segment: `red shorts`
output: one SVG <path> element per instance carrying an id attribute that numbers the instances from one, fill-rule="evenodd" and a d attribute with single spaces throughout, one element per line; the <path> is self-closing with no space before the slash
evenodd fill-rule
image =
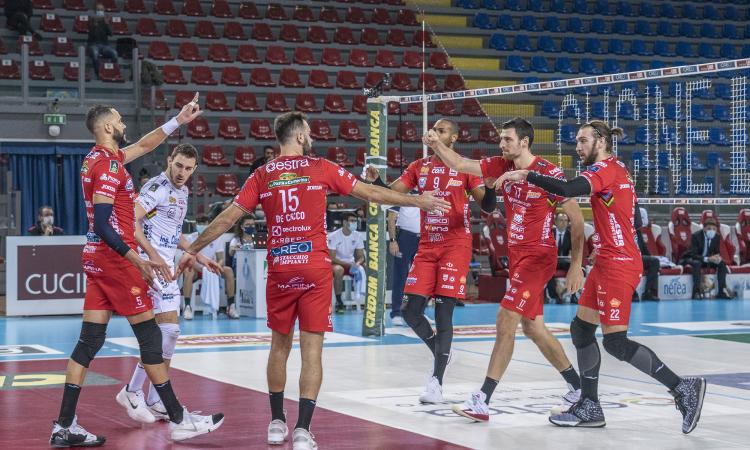
<path id="1" fill-rule="evenodd" d="M 447 242 L 440 246 L 420 246 L 413 261 L 405 284 L 404 293 L 430 297 L 436 296 L 463 299 L 466 295 L 466 277 L 472 255 L 471 246 Z"/>
<path id="2" fill-rule="evenodd" d="M 555 272 L 557 264 L 557 251 L 555 247 L 539 247 L 531 250 L 521 249 L 509 249 L 509 260 L 510 286 L 502 300 L 501 307 L 516 312 L 533 321 L 537 316 L 543 315 L 544 292 L 547 282 L 551 279 Z"/>
<path id="3" fill-rule="evenodd" d="M 299 316 L 299 330 L 311 332 L 328 332 L 333 331 L 331 314 L 332 310 L 332 292 L 333 278 L 330 270 L 310 269 L 301 269 L 290 272 L 269 272 L 266 289 L 267 315 L 267 325 L 271 329 L 284 334 L 288 334 L 293 331 L 294 325 Z"/>
<path id="4" fill-rule="evenodd" d="M 148 288 L 138 269 L 129 262 L 123 260 L 105 265 L 94 265 L 84 261 L 84 268 L 87 278 L 87 284 L 84 305 L 84 310 L 108 310 L 113 311 L 122 316 L 129 316 L 137 314 L 153 309 L 152 302 L 147 294 Z"/>
<path id="5" fill-rule="evenodd" d="M 579 300 L 579 306 L 584 306 L 599 311 L 601 325 L 628 325 L 631 308 L 632 296 L 640 281 L 642 274 L 642 265 L 628 267 L 632 263 L 615 261 L 602 261 L 600 257 L 595 263 L 585 282 L 582 294 Z"/>

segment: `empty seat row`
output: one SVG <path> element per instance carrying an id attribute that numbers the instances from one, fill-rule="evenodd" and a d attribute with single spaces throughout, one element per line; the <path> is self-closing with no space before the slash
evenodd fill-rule
<path id="1" fill-rule="evenodd" d="M 32 80 L 45 80 L 49 81 L 57 79 L 56 78 L 46 60 L 31 60 L 29 63 L 29 78 Z M 106 61 L 100 61 L 99 74 L 100 81 L 107 82 L 124 82 L 120 69 L 118 64 Z M 17 61 L 9 59 L 2 59 L 0 62 L 0 79 L 21 79 L 21 72 L 20 67 Z M 77 61 L 68 61 L 63 68 L 63 76 L 66 80 L 73 81 L 78 81 L 79 65 Z M 87 73 L 86 80 L 90 79 Z"/>
<path id="2" fill-rule="evenodd" d="M 243 139 L 247 137 L 241 129 L 238 119 L 232 118 L 220 118 L 218 129 L 218 136 L 225 139 Z M 187 126 L 187 135 L 194 139 L 212 139 L 216 137 L 211 130 L 205 117 L 198 117 Z M 256 139 L 271 140 L 276 139 L 270 123 L 267 119 L 253 119 L 250 124 L 249 136 Z M 337 139 L 327 121 L 318 119 L 310 121 L 311 133 L 312 138 L 316 140 L 332 141 Z M 360 131 L 356 122 L 344 120 L 339 123 L 339 129 L 338 138 L 347 141 L 364 141 L 365 137 Z"/>

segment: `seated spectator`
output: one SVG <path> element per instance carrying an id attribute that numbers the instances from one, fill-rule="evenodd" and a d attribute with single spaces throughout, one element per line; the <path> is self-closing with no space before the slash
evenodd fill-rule
<path id="1" fill-rule="evenodd" d="M 33 226 L 27 229 L 27 234 L 31 236 L 59 236 L 64 235 L 64 229 L 54 226 L 54 210 L 49 206 L 43 206 L 38 210 L 37 223 Z"/>
<path id="2" fill-rule="evenodd" d="M 257 169 L 273 159 L 274 159 L 274 155 L 275 149 L 271 146 L 265 146 L 263 150 L 263 156 L 257 158 L 250 167 L 249 176 Z"/>
<path id="3" fill-rule="evenodd" d="M 658 293 L 658 281 L 660 265 L 660 259 L 656 256 L 651 255 L 645 243 L 641 229 L 643 227 L 650 226 L 647 212 L 645 208 L 639 207 L 640 217 L 640 226 L 636 225 L 636 239 L 641 252 L 645 277 L 646 275 L 646 284 L 643 297 L 644 300 L 659 300 Z M 639 301 L 637 292 L 633 292 L 633 301 Z"/>
<path id="4" fill-rule="evenodd" d="M 556 215 L 555 220 L 554 237 L 556 242 L 558 259 L 557 260 L 557 270 L 568 270 L 570 266 L 571 236 L 569 228 L 569 218 L 566 213 L 561 212 Z M 547 296 L 555 303 L 563 303 L 562 295 L 564 291 L 564 283 L 559 288 L 555 276 L 547 282 Z"/>
<path id="5" fill-rule="evenodd" d="M 363 269 L 362 265 L 365 259 L 363 238 L 357 230 L 358 219 L 356 215 L 352 213 L 347 213 L 344 217 L 343 226 L 339 229 L 328 234 L 328 247 L 330 252 L 332 263 L 332 268 L 334 279 L 334 288 L 336 299 L 336 313 L 343 313 L 345 308 L 341 296 L 343 288 L 343 275 L 350 275 L 354 278 L 360 276 Z"/>
<path id="6" fill-rule="evenodd" d="M 708 267 L 717 269 L 718 287 L 718 293 L 717 298 L 722 299 L 728 299 L 734 297 L 726 286 L 726 276 L 728 272 L 727 266 L 720 256 L 721 241 L 722 237 L 717 232 L 717 224 L 713 218 L 707 218 L 703 225 L 703 229 L 692 234 L 690 249 L 686 252 L 681 261 L 681 265 L 690 265 L 692 269 L 693 287 L 692 298 L 706 298 L 709 294 L 701 289 L 701 268 Z"/>
<path id="7" fill-rule="evenodd" d="M 235 235 L 229 243 L 229 256 L 231 259 L 231 266 L 234 272 L 237 273 L 236 264 L 236 259 L 235 255 L 237 250 L 241 248 L 246 249 L 253 249 L 255 244 L 254 240 L 256 231 L 255 222 L 255 218 L 251 213 L 241 218 L 235 226 Z"/>
<path id="8" fill-rule="evenodd" d="M 183 317 L 187 320 L 192 320 L 193 314 L 191 303 L 191 298 L 193 283 L 200 276 L 203 280 L 201 295 L 202 302 L 212 307 L 214 311 L 218 310 L 218 301 L 219 295 L 218 284 L 207 283 L 211 276 L 217 276 L 196 262 L 196 269 L 185 269 L 183 277 L 183 294 L 185 302 Z M 236 308 L 235 301 L 235 278 L 233 269 L 225 265 L 224 249 L 219 246 L 218 242 L 214 241 L 199 252 L 207 258 L 215 259 L 223 268 L 222 276 L 225 282 L 225 290 L 227 297 L 227 306 L 226 313 L 229 318 L 235 319 L 239 318 L 239 313 Z M 193 243 L 209 224 L 209 218 L 203 215 L 196 218 L 196 224 L 197 232 L 184 236 L 189 243 Z"/>
<path id="9" fill-rule="evenodd" d="M 21 35 L 32 34 L 37 40 L 41 40 L 41 35 L 32 29 L 30 21 L 33 15 L 33 5 L 31 0 L 5 0 L 4 11 L 7 20 L 6 23 L 8 28 L 16 31 Z"/>
<path id="10" fill-rule="evenodd" d="M 106 17 L 104 7 L 101 3 L 97 3 L 95 17 L 89 21 L 88 38 L 87 43 L 89 56 L 90 56 L 95 74 L 99 78 L 99 58 L 103 57 L 107 59 L 116 61 L 118 57 L 116 49 L 109 44 L 109 38 L 112 34 L 111 29 Z"/>

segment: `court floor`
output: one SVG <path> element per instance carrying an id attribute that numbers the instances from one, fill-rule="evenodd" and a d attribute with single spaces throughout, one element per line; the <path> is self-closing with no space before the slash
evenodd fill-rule
<path id="1" fill-rule="evenodd" d="M 432 364 L 427 348 L 406 328 L 388 328 L 384 338 L 361 337 L 362 313 L 352 312 L 334 317 L 335 332 L 327 335 L 324 356 L 324 382 L 311 428 L 321 449 L 574 449 L 586 444 L 604 448 L 624 448 L 638 444 L 658 449 L 731 449 L 748 447 L 750 415 L 750 300 L 716 301 L 650 301 L 633 305 L 630 335 L 653 349 L 677 374 L 705 376 L 710 383 L 699 427 L 687 437 L 680 432 L 680 416 L 665 388 L 636 370 L 603 352 L 600 393 L 608 425 L 602 429 L 561 429 L 547 422 L 548 411 L 566 390 L 562 379 L 529 340 L 518 335 L 513 359 L 492 400 L 490 423 L 473 423 L 451 412 L 451 403 L 460 402 L 481 385 L 492 346 L 496 305 L 472 305 L 456 309 L 454 346 L 456 358 L 447 371 L 444 386 L 445 404 L 421 405 L 417 400 Z M 179 398 L 190 410 L 223 411 L 228 418 L 217 432 L 172 446 L 164 424 L 142 426 L 130 420 L 113 399 L 130 376 L 138 348 L 125 319 L 115 318 L 109 326 L 107 343 L 91 366 L 79 404 L 79 422 L 91 432 L 107 436 L 107 448 L 138 449 L 185 448 L 267 449 L 291 448 L 291 444 L 274 448 L 265 444 L 265 431 L 270 415 L 266 393 L 265 366 L 270 337 L 264 321 L 197 318 L 184 323 L 171 374 Z M 0 448 L 17 449 L 47 448 L 51 423 L 58 413 L 67 356 L 77 342 L 81 317 L 0 318 Z M 574 362 L 576 357 L 567 330 L 575 305 L 546 305 L 544 317 Z M 293 425 L 297 414 L 299 355 L 296 345 L 289 360 L 286 391 L 288 419 Z"/>

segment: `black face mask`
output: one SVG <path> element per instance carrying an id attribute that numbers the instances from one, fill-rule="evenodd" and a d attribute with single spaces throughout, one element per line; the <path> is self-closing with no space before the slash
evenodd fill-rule
<path id="1" fill-rule="evenodd" d="M 128 144 L 125 134 L 115 129 L 114 133 L 113 134 L 113 138 L 120 148 L 126 147 Z"/>

